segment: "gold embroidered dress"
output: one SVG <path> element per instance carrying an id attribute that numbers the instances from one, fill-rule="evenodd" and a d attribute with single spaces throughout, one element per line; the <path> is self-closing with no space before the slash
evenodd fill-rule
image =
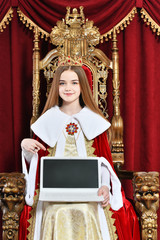
<path id="1" fill-rule="evenodd" d="M 26 175 L 27 182 L 26 197 L 26 203 L 33 208 L 31 214 L 32 216 L 29 220 L 30 225 L 28 229 L 29 232 L 28 237 L 29 240 L 41 240 L 45 239 L 50 240 L 66 240 L 113 240 L 117 239 L 116 229 L 113 225 L 115 220 L 111 218 L 112 213 L 109 209 L 109 205 L 104 211 L 100 204 L 94 203 L 43 203 L 35 199 L 33 200 L 35 186 L 34 184 L 36 176 L 36 172 L 38 161 L 38 153 L 31 156 L 22 151 L 22 157 L 23 171 Z M 95 150 L 92 146 L 95 138 L 106 130 L 111 125 L 98 114 L 96 114 L 86 107 L 85 107 L 78 113 L 73 116 L 70 116 L 60 111 L 59 107 L 55 106 L 42 115 L 31 127 L 33 132 L 48 145 L 49 156 L 57 156 L 55 157 L 69 156 L 92 157 Z M 121 185 L 110 164 L 104 159 L 105 170 L 102 174 L 102 185 L 107 185 L 110 189 L 110 180 L 114 180 L 112 183 L 112 194 L 110 194 L 110 202 L 112 209 L 118 209 L 122 206 Z M 70 123 L 77 125 L 78 128 L 73 135 L 67 133 L 66 129 Z M 30 169 L 28 173 L 25 165 L 25 158 L 30 164 Z"/>
<path id="2" fill-rule="evenodd" d="M 101 234 L 98 217 L 97 203 L 63 203 L 59 204 L 55 203 L 44 203 L 44 210 L 41 231 L 41 239 L 44 240 L 92 240 L 102 240 Z M 75 136 L 66 134 L 66 132 L 63 132 L 66 140 L 64 152 L 64 157 L 69 157 L 78 156 L 76 145 Z M 49 149 L 50 153 L 49 156 L 51 156 L 55 149 Z M 91 145 L 93 141 L 88 144 Z M 94 149 L 91 150 L 94 151 Z"/>

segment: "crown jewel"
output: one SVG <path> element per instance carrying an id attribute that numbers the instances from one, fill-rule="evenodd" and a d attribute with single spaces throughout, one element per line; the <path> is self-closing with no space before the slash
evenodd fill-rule
<path id="1" fill-rule="evenodd" d="M 70 57 L 72 56 L 67 56 L 61 55 L 63 56 L 59 56 L 58 62 L 58 66 L 74 66 L 72 65 L 77 66 L 82 66 L 82 58 L 78 56 Z"/>

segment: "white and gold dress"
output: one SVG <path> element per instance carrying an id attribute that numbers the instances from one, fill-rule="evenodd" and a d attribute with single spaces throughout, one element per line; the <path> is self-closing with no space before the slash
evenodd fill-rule
<path id="1" fill-rule="evenodd" d="M 23 149 L 22 153 L 23 159 L 23 169 L 28 182 L 27 187 L 26 202 L 30 205 L 34 205 L 31 222 L 32 220 L 32 229 L 28 229 L 30 233 L 27 239 L 42 240 L 102 240 L 117 239 L 116 230 L 113 219 L 111 218 L 112 213 L 109 209 L 109 205 L 104 211 L 100 204 L 94 203 L 56 203 L 50 202 L 44 203 L 37 201 L 33 202 L 35 176 L 36 174 L 35 167 L 37 163 L 38 156 L 34 155 L 28 154 Z M 66 157 L 80 156 L 81 157 L 88 157 L 95 156 L 94 153 L 95 150 L 92 146 L 94 138 L 106 130 L 111 125 L 97 114 L 94 113 L 89 109 L 85 107 L 77 114 L 70 116 L 60 111 L 60 110 L 57 106 L 50 109 L 35 122 L 31 127 L 34 133 L 46 143 L 50 147 L 48 148 L 49 156 Z M 113 209 L 118 210 L 122 205 L 121 186 L 118 179 L 107 161 L 107 165 L 103 164 L 102 169 L 101 185 L 107 185 L 110 190 L 110 179 L 113 183 L 112 192 L 114 188 L 115 193 L 110 194 L 110 204 Z M 30 169 L 29 173 L 27 172 L 24 161 L 24 156 L 27 161 L 30 162 Z"/>

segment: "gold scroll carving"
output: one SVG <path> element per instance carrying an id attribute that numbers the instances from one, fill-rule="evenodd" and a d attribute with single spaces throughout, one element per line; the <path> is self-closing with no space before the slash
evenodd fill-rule
<path id="1" fill-rule="evenodd" d="M 23 210 L 25 202 L 24 200 L 25 182 L 24 178 L 24 174 L 20 173 L 0 173 L 0 207 L 3 213 L 2 220 L 3 240 L 7 240 L 11 239 L 14 240 L 18 240 L 19 219 L 22 210 Z"/>
<path id="2" fill-rule="evenodd" d="M 157 240 L 157 227 L 158 229 L 157 220 L 157 211 L 159 207 L 159 173 L 157 172 L 147 172 L 149 173 L 143 172 L 138 172 L 134 173 L 133 183 L 134 191 L 134 195 L 135 205 L 136 209 L 140 216 L 141 232 L 142 236 L 142 240 Z"/>

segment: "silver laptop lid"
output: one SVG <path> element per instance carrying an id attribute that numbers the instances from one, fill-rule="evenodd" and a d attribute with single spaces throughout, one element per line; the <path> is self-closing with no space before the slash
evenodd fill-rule
<path id="1" fill-rule="evenodd" d="M 41 160 L 40 184 L 40 195 L 39 200 L 44 201 L 58 201 L 62 202 L 73 201 L 79 201 L 83 202 L 94 201 L 100 201 L 104 198 L 96 195 L 101 184 L 101 175 L 100 170 L 101 168 L 100 161 L 98 161 L 98 158 L 91 157 L 87 158 L 82 158 L 76 157 L 68 158 L 46 157 L 42 157 Z"/>

